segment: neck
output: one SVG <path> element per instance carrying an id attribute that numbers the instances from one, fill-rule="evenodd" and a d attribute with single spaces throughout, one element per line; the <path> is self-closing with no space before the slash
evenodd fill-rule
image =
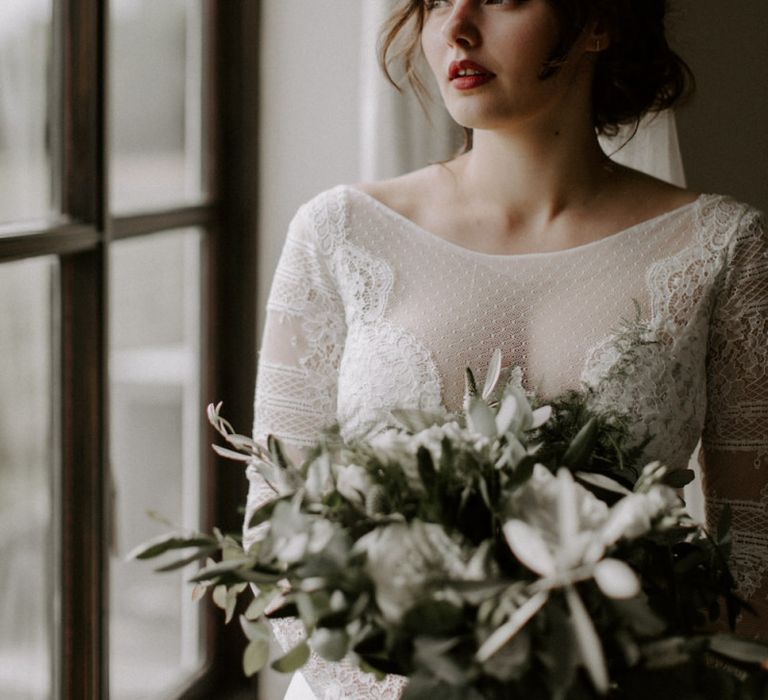
<path id="1" fill-rule="evenodd" d="M 562 212 L 572 207 L 579 208 L 593 203 L 606 186 L 612 176 L 610 162 L 601 149 L 591 123 L 559 122 L 506 131 L 496 130 L 474 130 L 473 149 L 456 161 L 458 196 L 470 203 L 504 216 L 510 222 L 529 227 L 538 223 L 543 226 L 551 222 Z"/>

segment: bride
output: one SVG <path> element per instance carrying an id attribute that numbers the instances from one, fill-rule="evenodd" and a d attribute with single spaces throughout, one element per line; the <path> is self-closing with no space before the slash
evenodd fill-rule
<path id="1" fill-rule="evenodd" d="M 403 0 L 393 12 L 382 39 L 384 66 L 398 43 L 409 79 L 417 52 L 423 51 L 450 115 L 468 132 L 467 148 L 458 157 L 391 180 L 332 188 L 301 207 L 291 224 L 271 292 L 258 372 L 254 433 L 258 440 L 273 432 L 298 454 L 330 423 L 338 421 L 347 437 L 384 425 L 391 407 L 459 410 L 463 391 L 463 367 L 472 366 L 481 376 L 494 349 L 501 347 L 505 365 L 521 366 L 528 388 L 547 398 L 584 385 L 594 388 L 599 402 L 626 410 L 638 426 L 637 440 L 650 433 L 644 456 L 683 469 L 699 443 L 708 518 L 714 523 L 726 503 L 733 511 L 733 563 L 740 590 L 760 615 L 741 620 L 740 634 L 768 638 L 768 238 L 760 213 L 723 195 L 691 193 L 612 162 L 600 148 L 597 137 L 672 105 L 686 90 L 689 71 L 667 44 L 664 32 L 665 0 Z M 381 682 L 347 664 L 327 664 L 314 655 L 302 672 L 317 698 L 397 698 L 404 680 L 393 675 Z M 270 494 L 252 467 L 246 519 Z M 284 646 L 297 642 L 301 626 L 289 621 L 275 623 L 275 635 Z M 286 698 L 310 697 L 290 689 Z M 259 535 L 246 531 L 246 544 Z"/>

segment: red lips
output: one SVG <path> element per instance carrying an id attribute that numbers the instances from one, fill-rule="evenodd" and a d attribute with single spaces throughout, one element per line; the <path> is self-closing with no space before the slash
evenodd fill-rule
<path id="1" fill-rule="evenodd" d="M 483 76 L 491 77 L 495 77 L 495 75 L 484 67 L 472 61 L 464 59 L 466 60 L 454 61 L 450 64 L 448 71 L 448 78 L 452 81 L 459 77 L 459 73 L 462 71 L 471 71 Z"/>
<path id="2" fill-rule="evenodd" d="M 451 86 L 457 90 L 462 91 L 472 90 L 478 88 L 487 83 L 495 78 L 495 74 L 489 71 L 481 65 L 469 60 L 453 61 L 449 67 L 448 75 Z"/>

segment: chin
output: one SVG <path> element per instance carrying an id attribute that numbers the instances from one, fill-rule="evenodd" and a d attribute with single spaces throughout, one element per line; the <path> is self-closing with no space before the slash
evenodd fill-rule
<path id="1" fill-rule="evenodd" d="M 457 124 L 465 128 L 490 131 L 507 128 L 513 123 L 522 120 L 522 115 L 513 116 L 506 113 L 502 113 L 495 111 L 476 109 L 449 109 L 449 114 Z"/>
<path id="2" fill-rule="evenodd" d="M 468 100 L 464 103 L 455 100 L 445 106 L 455 122 L 465 128 L 489 131 L 507 131 L 523 124 L 529 125 L 538 122 L 542 125 L 551 121 L 556 114 L 558 107 L 549 102 L 543 101 L 534 104 L 516 105 L 482 104 L 480 100 Z"/>

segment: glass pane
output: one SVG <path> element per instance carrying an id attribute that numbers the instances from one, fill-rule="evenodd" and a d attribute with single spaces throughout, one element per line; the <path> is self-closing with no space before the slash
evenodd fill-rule
<path id="1" fill-rule="evenodd" d="M 159 575 L 147 563 L 125 561 L 125 555 L 139 543 L 169 530 L 169 526 L 147 516 L 149 510 L 181 527 L 200 528 L 200 426 L 202 413 L 200 390 L 200 233 L 194 229 L 116 242 L 111 248 L 110 333 L 111 450 L 115 498 L 115 550 L 111 565 L 111 612 L 110 631 L 111 697 L 116 700 L 142 699 L 163 696 L 202 664 L 199 606 L 191 601 L 190 569 Z"/>
<path id="2" fill-rule="evenodd" d="M 43 217 L 49 214 L 52 208 L 52 183 L 49 123 L 50 105 L 49 92 L 51 88 L 49 77 L 52 30 L 52 0 L 1 0 L 0 5 L 0 222 L 4 222 Z"/>
<path id="3" fill-rule="evenodd" d="M 112 158 L 111 185 L 112 206 L 114 210 L 153 209 L 200 199 L 202 182 L 202 47 L 203 41 L 201 0 L 113 0 L 110 4 L 111 38 L 110 77 Z"/>
<path id="4" fill-rule="evenodd" d="M 56 625 L 54 621 L 54 582 L 58 579 L 54 546 L 53 481 L 53 353 L 52 282 L 55 263 L 47 258 L 0 264 L 0 397 L 0 493 L 0 674 L 0 696 L 5 700 L 33 700 L 52 697 L 52 650 Z"/>

